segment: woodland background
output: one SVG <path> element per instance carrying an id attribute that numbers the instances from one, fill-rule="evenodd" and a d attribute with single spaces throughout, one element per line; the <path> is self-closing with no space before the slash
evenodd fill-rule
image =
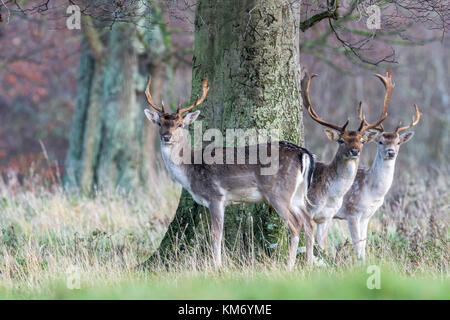
<path id="1" fill-rule="evenodd" d="M 181 190 L 168 176 L 160 156 L 157 128 L 146 121 L 143 114 L 145 77 L 151 72 L 153 98 L 174 108 L 178 102 L 190 102 L 193 82 L 195 23 L 202 20 L 196 14 L 196 2 L 191 0 L 155 1 L 118 0 L 114 1 L 1 1 L 0 7 L 0 297 L 99 298 L 143 297 L 148 298 L 345 298 L 450 298 L 448 228 L 450 213 L 449 123 L 450 119 L 450 71 L 448 27 L 450 5 L 445 1 L 392 1 L 395 9 L 382 9 L 381 30 L 372 31 L 366 28 L 367 15 L 334 21 L 337 30 L 332 30 L 326 19 L 301 28 L 299 35 L 300 65 L 318 75 L 311 87 L 312 102 L 323 118 L 342 123 L 349 117 L 354 127 L 358 121 L 357 106 L 361 100 L 369 120 L 377 116 L 384 96 L 383 86 L 372 74 L 393 70 L 395 87 L 384 128 L 392 131 L 399 122 L 408 123 L 411 119 L 415 102 L 423 115 L 412 140 L 401 147 L 393 188 L 370 225 L 368 261 L 385 266 L 384 291 L 367 291 L 365 285 L 365 271 L 355 262 L 345 224 L 337 222 L 330 234 L 332 241 L 326 274 L 299 268 L 289 276 L 282 272 L 285 254 L 281 252 L 255 260 L 254 253 L 226 250 L 225 272 L 217 275 L 202 251 L 196 251 L 175 262 L 168 272 L 162 265 L 158 276 L 138 273 L 134 268 L 156 249 L 178 207 Z M 75 143 L 76 127 L 83 119 L 77 109 L 88 95 L 80 81 L 82 74 L 105 74 L 102 86 L 93 87 L 96 94 L 123 95 L 125 103 L 97 99 L 94 119 L 103 119 L 101 124 L 85 121 L 86 135 L 82 143 Z M 324 162 L 331 159 L 337 147 L 328 141 L 321 127 L 303 113 L 304 145 Z M 298 21 L 305 21 L 325 11 L 333 22 L 333 1 L 311 1 L 301 2 Z M 84 16 L 82 30 L 70 30 L 66 27 L 67 5 L 80 4 Z M 81 291 L 66 290 L 67 273 L 74 266 L 81 278 Z M 82 163 L 97 163 L 79 175 L 75 184 L 67 173 L 68 165 L 75 167 Z M 361 164 L 369 167 L 375 154 L 376 144 L 368 144 L 363 152 Z M 352 3 L 372 4 L 380 1 L 342 1 L 341 15 Z M 96 62 L 98 53 L 109 65 L 103 69 Z M 133 165 L 135 158 L 123 157 L 125 149 L 139 159 L 138 166 Z M 99 188 L 103 183 L 111 177 L 113 188 Z M 111 129 L 116 135 L 105 135 L 99 128 Z M 348 288 L 338 295 L 332 287 Z M 126 72 L 137 69 L 138 79 Z M 210 111 L 202 108 L 202 116 Z M 103 110 L 117 110 L 110 114 Z"/>
<path id="2" fill-rule="evenodd" d="M 3 22 L 0 29 L 1 50 L 0 79 L 0 167 L 3 174 L 10 170 L 17 172 L 22 176 L 28 174 L 32 163 L 35 170 L 44 170 L 48 164 L 43 158 L 41 141 L 46 148 L 49 159 L 63 171 L 75 105 L 77 71 L 81 50 L 81 31 L 66 29 L 65 3 L 55 3 L 47 10 L 35 10 L 32 16 L 12 19 L 8 25 Z M 417 103 L 423 113 L 423 118 L 412 143 L 405 145 L 399 160 L 399 167 L 406 168 L 402 164 L 416 168 L 424 166 L 437 167 L 447 164 L 449 145 L 449 58 L 449 44 L 441 30 L 426 30 L 418 25 L 412 27 L 410 38 L 393 41 L 376 40 L 371 45 L 369 55 L 375 52 L 378 59 L 389 56 L 388 61 L 396 62 L 387 66 L 394 70 L 396 86 L 390 109 L 386 127 L 391 128 L 399 121 L 410 121 L 413 103 Z M 301 34 L 300 48 L 302 65 L 320 76 L 311 88 L 311 95 L 322 114 L 327 115 L 332 119 L 345 119 L 350 115 L 356 120 L 358 102 L 362 100 L 368 113 L 378 108 L 383 96 L 383 88 L 372 75 L 375 71 L 383 74 L 387 64 L 376 66 L 365 64 L 334 49 L 339 43 L 330 36 L 327 42 L 317 41 L 318 36 L 324 33 L 327 26 L 319 24 Z M 165 27 L 163 36 L 166 48 L 154 60 L 163 65 L 165 69 L 161 76 L 164 82 L 159 93 L 161 99 L 173 104 L 190 99 L 194 26 L 194 5 L 180 1 L 162 1 L 157 4 Z M 321 128 L 305 117 L 306 146 L 319 155 L 333 147 L 326 139 Z M 306 2 L 302 14 L 310 16 L 317 9 Z M 372 158 L 372 152 L 366 152 L 365 163 Z M 149 32 L 154 31 L 157 26 L 149 25 Z M 3 21 L 7 14 L 2 7 Z M 390 55 L 395 48 L 395 56 Z"/>

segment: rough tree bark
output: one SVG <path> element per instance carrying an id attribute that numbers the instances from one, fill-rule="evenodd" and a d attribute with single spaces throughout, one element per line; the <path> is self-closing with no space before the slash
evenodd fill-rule
<path id="1" fill-rule="evenodd" d="M 279 129 L 283 139 L 303 146 L 303 129 L 301 99 L 299 95 L 300 73 L 298 41 L 298 2 L 291 4 L 283 0 L 198 0 L 196 9 L 192 88 L 192 101 L 201 90 L 201 81 L 206 76 L 209 80 L 210 89 L 207 99 L 198 109 L 202 111 L 199 120 L 203 120 L 203 129 L 217 127 L 224 132 L 228 128 L 238 128 Z M 286 240 L 285 227 L 276 213 L 265 204 L 228 206 L 225 215 L 224 238 L 228 248 L 239 250 L 251 241 L 262 248 L 267 249 L 270 244 L 284 244 Z M 153 261 L 158 258 L 163 260 L 197 244 L 198 240 L 209 239 L 208 229 L 209 213 L 201 206 L 195 203 L 187 191 L 183 190 L 177 211 L 157 251 L 147 262 Z"/>
<path id="2" fill-rule="evenodd" d="M 103 32 L 95 26 L 89 17 L 85 16 L 83 20 L 83 37 L 77 87 L 76 107 L 70 137 L 69 149 L 66 158 L 64 183 L 67 188 L 77 187 L 86 192 L 92 192 L 95 187 L 119 187 L 125 190 L 134 190 L 139 187 L 144 187 L 155 173 L 151 165 L 154 161 L 155 129 L 145 125 L 142 111 L 146 105 L 143 93 L 147 74 L 153 73 L 155 98 L 159 99 L 162 83 L 163 66 L 152 62 L 147 51 L 137 39 L 136 35 L 139 31 L 134 23 L 115 23 L 111 31 Z"/>

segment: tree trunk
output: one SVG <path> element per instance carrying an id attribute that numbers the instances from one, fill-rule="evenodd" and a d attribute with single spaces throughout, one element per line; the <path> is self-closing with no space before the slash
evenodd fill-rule
<path id="1" fill-rule="evenodd" d="M 303 146 L 303 131 L 301 99 L 299 95 L 300 81 L 300 72 L 298 42 L 298 8 L 284 0 L 247 0 L 243 1 L 223 0 L 199 0 L 196 7 L 194 56 L 193 60 L 192 101 L 201 90 L 201 83 L 204 76 L 209 79 L 210 90 L 206 100 L 199 108 L 201 112 L 200 119 L 204 121 L 203 128 L 218 128 L 224 132 L 228 128 L 280 129 L 280 138 Z M 286 228 L 278 215 L 265 204 L 256 205 L 239 205 L 227 207 L 225 215 L 224 238 L 228 248 L 234 250 L 250 250 L 255 246 L 265 249 L 286 247 Z M 156 253 L 148 261 L 152 261 L 157 258 L 165 259 L 188 248 L 196 247 L 199 240 L 209 239 L 208 225 L 209 215 L 203 206 L 196 204 L 188 192 L 183 190 L 176 214 Z"/>
<path id="2" fill-rule="evenodd" d="M 154 97 L 159 100 L 162 86 L 162 66 L 157 63 L 151 63 L 147 50 L 137 43 L 137 26 L 132 23 L 116 23 L 102 38 L 98 29 L 92 25 L 92 21 L 83 22 L 84 35 L 79 68 L 76 105 L 65 169 L 64 183 L 67 188 L 75 187 L 89 193 L 96 187 L 119 187 L 125 190 L 134 190 L 140 187 L 144 187 L 155 173 L 152 164 L 155 160 L 154 147 L 155 128 L 145 125 L 143 111 L 146 106 L 143 92 L 147 74 L 153 74 Z"/>

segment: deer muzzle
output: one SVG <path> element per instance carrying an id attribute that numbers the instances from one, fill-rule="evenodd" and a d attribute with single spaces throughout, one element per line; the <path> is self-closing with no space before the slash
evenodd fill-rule
<path id="1" fill-rule="evenodd" d="M 395 158 L 396 154 L 395 150 L 391 149 L 388 149 L 386 152 L 386 159 L 389 159 L 390 160 Z"/>
<path id="2" fill-rule="evenodd" d="M 351 158 L 357 158 L 360 154 L 360 150 L 356 148 L 353 148 L 349 150 L 348 157 Z"/>

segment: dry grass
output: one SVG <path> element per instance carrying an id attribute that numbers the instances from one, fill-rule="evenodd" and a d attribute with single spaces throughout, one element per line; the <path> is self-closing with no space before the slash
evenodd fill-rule
<path id="1" fill-rule="evenodd" d="M 88 298 L 96 297 L 129 298 L 133 297 L 160 298 L 185 298 L 204 297 L 206 287 L 211 291 L 209 297 L 288 298 L 309 297 L 298 291 L 302 284 L 305 290 L 311 290 L 326 277 L 337 284 L 344 279 L 358 279 L 360 285 L 365 282 L 364 269 L 354 257 L 345 223 L 336 221 L 330 236 L 331 249 L 326 259 L 327 267 L 308 269 L 302 265 L 303 257 L 300 253 L 296 270 L 289 274 L 285 269 L 285 252 L 254 261 L 250 255 L 225 252 L 223 270 L 215 271 L 209 257 L 198 251 L 185 256 L 168 270 L 161 266 L 150 272 L 137 271 L 135 266 L 148 256 L 157 245 L 176 208 L 180 188 L 166 181 L 167 188 L 159 194 L 153 192 L 132 195 L 118 192 L 99 192 L 93 199 L 79 194 L 67 194 L 59 188 L 50 191 L 37 187 L 29 191 L 12 189 L 0 181 L 0 298 L 65 298 L 69 297 Z M 434 280 L 419 285 L 436 289 L 433 297 L 450 298 L 448 275 L 450 258 L 448 248 L 449 196 L 450 170 L 436 172 L 430 172 L 422 179 L 415 178 L 413 174 L 402 174 L 399 178 L 403 183 L 393 189 L 386 203 L 369 225 L 368 264 L 385 266 L 392 278 L 418 279 L 423 277 Z M 80 277 L 82 291 L 67 290 L 66 282 L 75 271 Z M 263 295 L 256 288 L 264 284 L 284 293 Z M 317 289 L 314 298 L 330 297 L 328 280 L 321 294 Z M 248 295 L 229 293 L 234 291 L 233 282 L 237 287 L 242 282 Z M 294 290 L 289 284 L 297 283 L 300 287 Z M 105 288 L 115 288 L 110 296 Z M 349 285 L 357 280 L 345 280 Z M 353 291 L 347 297 L 357 297 Z M 193 290 L 190 295 L 182 290 Z"/>

